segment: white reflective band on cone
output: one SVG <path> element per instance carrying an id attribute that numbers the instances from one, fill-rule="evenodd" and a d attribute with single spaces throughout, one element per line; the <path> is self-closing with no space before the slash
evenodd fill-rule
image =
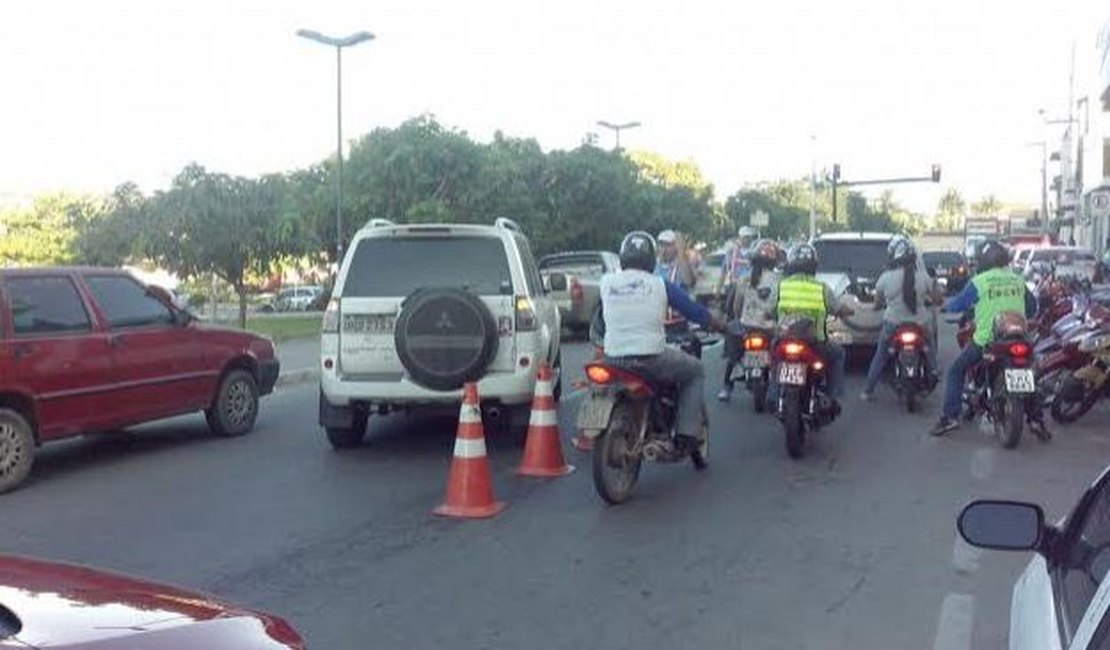
<path id="1" fill-rule="evenodd" d="M 552 410 L 534 410 L 531 412 L 529 424 L 535 426 L 557 426 L 557 414 Z"/>
<path id="2" fill-rule="evenodd" d="M 480 411 L 477 406 L 467 404 L 463 404 L 460 413 L 459 422 L 465 424 L 481 424 L 482 421 Z"/>
<path id="3" fill-rule="evenodd" d="M 478 458 L 486 456 L 486 448 L 484 439 L 472 439 L 456 438 L 454 450 L 454 456 L 458 458 Z"/>
<path id="4" fill-rule="evenodd" d="M 553 397 L 553 387 L 552 382 L 544 380 L 536 382 L 535 394 L 536 396 L 549 397 Z"/>

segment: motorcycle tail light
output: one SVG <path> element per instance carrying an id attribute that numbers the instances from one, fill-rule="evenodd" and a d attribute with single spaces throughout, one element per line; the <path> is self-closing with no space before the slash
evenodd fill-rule
<path id="1" fill-rule="evenodd" d="M 765 337 L 757 335 L 747 337 L 744 341 L 744 349 L 748 351 L 758 351 L 766 349 L 767 345 L 767 341 Z"/>
<path id="2" fill-rule="evenodd" d="M 1011 357 L 1023 359 L 1028 357 L 1031 351 L 1030 346 L 1024 342 L 1016 342 L 1010 344 L 1008 350 Z"/>
<path id="3" fill-rule="evenodd" d="M 917 332 L 910 330 L 899 332 L 898 340 L 902 345 L 911 347 L 917 345 L 919 338 L 919 336 Z"/>
<path id="4" fill-rule="evenodd" d="M 783 343 L 779 347 L 779 352 L 781 356 L 790 359 L 795 359 L 800 357 L 806 352 L 806 347 L 803 343 L 795 341 L 788 341 Z"/>
<path id="5" fill-rule="evenodd" d="M 586 369 L 587 376 L 590 381 L 597 384 L 608 384 L 612 379 L 612 374 L 610 370 L 604 366 L 598 365 L 589 365 Z"/>

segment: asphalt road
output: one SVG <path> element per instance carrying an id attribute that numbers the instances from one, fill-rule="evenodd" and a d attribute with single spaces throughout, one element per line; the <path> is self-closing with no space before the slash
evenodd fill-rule
<path id="1" fill-rule="evenodd" d="M 1110 447 L 1106 409 L 1064 430 L 1048 446 L 1027 437 L 1016 451 L 1003 450 L 972 425 L 939 440 L 925 435 L 938 407 L 934 396 L 920 415 L 904 415 L 887 392 L 869 406 L 857 401 L 859 373 L 841 419 L 817 438 L 806 459 L 788 460 L 776 420 L 752 414 L 749 396 L 741 390 L 728 406 L 711 401 L 711 470 L 701 475 L 686 465 L 646 467 L 634 500 L 619 508 L 604 507 L 592 491 L 587 458 L 567 448 L 567 455 L 581 467 L 568 478 L 547 482 L 513 476 L 520 449 L 506 439 L 490 441 L 497 493 L 510 507 L 495 520 L 458 522 L 431 517 L 430 510 L 441 501 L 454 431 L 450 418 L 397 417 L 375 421 L 367 445 L 347 453 L 333 452 L 316 425 L 316 386 L 291 385 L 266 401 L 255 433 L 224 441 L 207 435 L 202 417 L 181 418 L 124 433 L 47 446 L 25 488 L 0 498 L 0 549 L 83 563 L 184 585 L 287 616 L 314 648 L 845 648 L 1004 648 L 1011 584 L 1029 556 L 1022 554 L 978 553 L 957 542 L 954 521 L 960 506 L 975 495 L 1031 499 L 1044 503 L 1051 520 L 1061 517 L 1106 461 Z M 570 436 L 577 396 L 570 394 L 559 411 L 565 438 Z M 579 367 L 586 351 L 579 344 L 564 352 L 565 368 Z M 706 353 L 713 394 L 721 362 L 715 350 Z"/>

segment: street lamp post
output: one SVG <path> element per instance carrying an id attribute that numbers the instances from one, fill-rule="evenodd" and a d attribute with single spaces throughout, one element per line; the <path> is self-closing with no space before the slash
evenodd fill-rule
<path id="1" fill-rule="evenodd" d="M 1031 147 L 1038 146 L 1041 150 L 1041 207 L 1040 214 L 1042 234 L 1048 234 L 1048 205 L 1047 182 L 1047 143 L 1043 141 L 1025 143 Z"/>
<path id="2" fill-rule="evenodd" d="M 337 117 L 337 168 L 336 213 L 336 264 L 342 263 L 344 248 L 344 238 L 342 212 L 343 186 L 342 117 L 342 50 L 346 47 L 350 47 L 376 38 L 372 33 L 365 31 L 357 32 L 341 38 L 328 36 L 312 30 L 300 29 L 295 33 L 299 36 L 335 48 L 336 53 L 337 95 L 336 113 Z"/>
<path id="3" fill-rule="evenodd" d="M 603 120 L 599 120 L 596 125 L 613 131 L 615 135 L 615 151 L 619 151 L 621 147 L 620 142 L 620 135 L 622 130 L 634 128 L 641 126 L 640 121 L 633 121 L 620 124 L 613 123 Z"/>

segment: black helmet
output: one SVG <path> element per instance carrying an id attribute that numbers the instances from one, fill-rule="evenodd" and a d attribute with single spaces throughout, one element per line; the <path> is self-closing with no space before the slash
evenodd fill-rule
<path id="1" fill-rule="evenodd" d="M 984 271 L 996 268 L 1000 268 L 1008 266 L 1010 262 L 1010 254 L 1007 248 L 999 242 L 992 240 L 988 240 L 981 245 L 978 250 L 977 259 L 978 267 L 980 271 Z"/>
<path id="2" fill-rule="evenodd" d="M 654 272 L 656 261 L 656 247 L 654 238 L 649 234 L 643 231 L 634 231 L 627 234 L 622 241 L 619 252 L 620 260 L 622 269 L 638 269 L 649 273 Z"/>
<path id="3" fill-rule="evenodd" d="M 793 246 L 789 251 L 787 255 L 787 273 L 792 274 L 796 273 L 815 274 L 818 266 L 818 255 L 814 246 L 808 243 L 801 243 Z"/>
<path id="4" fill-rule="evenodd" d="M 751 253 L 750 260 L 753 267 L 774 268 L 779 262 L 780 248 L 776 242 L 770 239 L 760 239 L 752 248 Z"/>
<path id="5" fill-rule="evenodd" d="M 891 267 L 901 267 L 908 266 L 914 263 L 916 259 L 916 251 L 911 241 L 905 235 L 896 235 L 889 243 L 887 249 L 888 262 Z"/>

